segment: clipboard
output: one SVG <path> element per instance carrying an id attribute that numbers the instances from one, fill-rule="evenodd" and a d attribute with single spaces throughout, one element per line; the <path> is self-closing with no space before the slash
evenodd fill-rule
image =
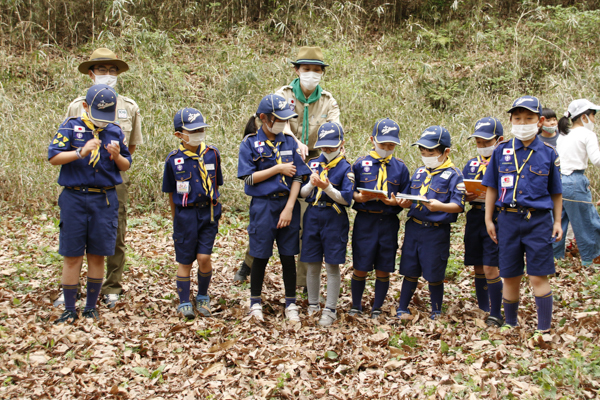
<path id="1" fill-rule="evenodd" d="M 360 187 L 356 189 L 362 194 L 370 198 L 371 199 L 388 199 L 387 193 L 381 190 L 368 189 Z"/>
<path id="2" fill-rule="evenodd" d="M 430 203 L 430 200 L 426 199 L 423 199 L 422 197 L 414 195 L 400 193 L 396 195 L 396 198 L 403 199 L 411 200 L 414 203 Z"/>
<path id="3" fill-rule="evenodd" d="M 482 180 L 473 180 L 465 179 L 464 182 L 467 193 L 468 192 L 477 194 L 477 198 L 472 201 L 475 202 L 484 203 L 486 195 L 487 188 L 481 184 Z"/>

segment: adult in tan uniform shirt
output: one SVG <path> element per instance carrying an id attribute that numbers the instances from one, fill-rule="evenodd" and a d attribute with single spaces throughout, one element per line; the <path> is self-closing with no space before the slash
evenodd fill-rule
<path id="1" fill-rule="evenodd" d="M 125 239 L 127 223 L 126 210 L 130 180 L 127 172 L 121 171 L 123 183 L 116 186 L 119 203 L 119 214 L 116 246 L 114 255 L 107 257 L 107 275 L 102 287 L 103 300 L 109 308 L 114 307 L 119 299 L 122 291 L 122 275 L 125 263 L 125 254 L 126 250 Z M 79 65 L 79 72 L 88 75 L 94 84 L 104 83 L 114 88 L 117 82 L 117 76 L 130 68 L 124 61 L 118 59 L 113 52 L 105 48 L 101 48 L 94 51 L 89 60 Z M 134 100 L 119 94 L 117 98 L 117 121 L 125 135 L 126 143 L 131 154 L 135 152 L 136 146 L 143 143 L 141 127 L 142 121 L 138 105 Z M 69 106 L 65 118 L 81 116 L 84 111 L 83 106 L 85 96 L 76 98 Z M 64 298 L 62 294 L 54 305 L 60 305 Z"/>
<path id="2" fill-rule="evenodd" d="M 330 93 L 322 89 L 319 84 L 327 66 L 324 62 L 322 51 L 320 47 L 301 47 L 298 53 L 297 60 L 293 62 L 295 73 L 298 77 L 289 85 L 284 86 L 275 92 L 277 94 L 287 99 L 291 109 L 298 114 L 298 118 L 291 119 L 289 124 L 290 132 L 285 132 L 295 135 L 304 159 L 309 159 L 319 156 L 319 151 L 314 146 L 318 136 L 317 131 L 324 122 L 333 122 L 340 123 L 339 117 L 340 113 L 337 102 Z M 245 259 L 240 268 L 235 274 L 234 281 L 245 281 L 249 274 L 253 259 L 246 250 Z M 306 264 L 298 261 L 297 266 L 297 286 L 306 287 Z M 307 207 L 306 201 L 299 198 L 301 209 L 301 228 L 304 213 Z"/>

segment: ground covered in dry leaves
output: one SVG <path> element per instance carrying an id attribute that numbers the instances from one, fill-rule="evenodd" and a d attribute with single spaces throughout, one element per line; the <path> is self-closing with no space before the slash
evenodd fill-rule
<path id="1" fill-rule="evenodd" d="M 462 267 L 460 223 L 455 227 L 445 300 L 447 306 L 443 318 L 434 322 L 428 319 L 428 293 L 425 285 L 417 290 L 412 319 L 401 322 L 393 316 L 401 279 L 393 275 L 384 317 L 377 321 L 346 316 L 350 305 L 351 253 L 343 270 L 343 291 L 340 302 L 341 318 L 328 330 L 304 315 L 301 327 L 288 324 L 283 317 L 283 288 L 279 262 L 273 262 L 264 286 L 265 322 L 260 324 L 246 317 L 249 294 L 248 285 L 232 286 L 232 277 L 241 260 L 247 241 L 245 216 L 225 212 L 213 258 L 214 273 L 211 288 L 213 318 L 185 322 L 176 316 L 174 249 L 170 238 L 171 222 L 163 215 L 129 217 L 129 260 L 125 275 L 126 295 L 113 311 L 100 305 L 101 320 L 95 324 L 80 319 L 74 326 L 54 326 L 52 322 L 63 311 L 50 306 L 58 293 L 61 258 L 56 252 L 58 245 L 57 210 L 23 214 L 2 208 L 0 219 L 0 398 L 94 399 L 98 398 L 161 399 L 205 398 L 209 399 L 316 398 L 343 399 L 391 398 L 597 398 L 600 386 L 600 353 L 599 340 L 600 280 L 598 271 L 582 268 L 576 259 L 559 265 L 559 275 L 552 280 L 555 302 L 553 329 L 546 342 L 533 343 L 530 338 L 535 328 L 535 304 L 529 288 L 522 293 L 521 328 L 506 336 L 484 325 L 485 314 L 477 310 L 470 270 Z M 369 310 L 373 287 L 370 282 L 365 297 L 365 308 Z M 305 298 L 298 302 L 305 308 Z"/>

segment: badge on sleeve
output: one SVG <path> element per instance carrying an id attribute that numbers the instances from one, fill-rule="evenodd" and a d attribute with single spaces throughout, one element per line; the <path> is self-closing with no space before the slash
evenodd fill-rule
<path id="1" fill-rule="evenodd" d="M 296 104 L 294 99 L 289 99 L 288 101 L 290 110 L 293 111 L 295 110 L 295 104 Z"/>
<path id="2" fill-rule="evenodd" d="M 58 147 L 65 147 L 65 143 L 63 142 L 59 142 L 58 145 Z"/>
<path id="3" fill-rule="evenodd" d="M 69 141 L 68 137 L 64 136 L 62 141 L 66 143 L 67 142 Z"/>
<path id="4" fill-rule="evenodd" d="M 184 159 L 180 157 L 181 158 L 176 158 L 175 161 L 174 159 L 175 165 L 179 165 L 184 163 Z"/>
<path id="5" fill-rule="evenodd" d="M 459 182 L 461 183 L 458 183 L 456 187 L 458 191 L 465 192 L 466 192 L 466 187 L 464 183 L 463 182 Z"/>
<path id="6" fill-rule="evenodd" d="M 347 175 L 348 179 L 352 182 L 355 182 L 355 177 L 354 173 L 350 172 L 351 173 L 347 173 Z"/>
<path id="7" fill-rule="evenodd" d="M 513 188 L 514 186 L 514 176 L 512 175 L 501 176 L 501 187 L 504 188 Z"/>
<path id="8" fill-rule="evenodd" d="M 127 116 L 127 111 L 124 109 L 118 109 L 118 118 L 121 119 L 127 119 L 128 115 Z"/>
<path id="9" fill-rule="evenodd" d="M 441 178 L 446 180 L 452 175 L 452 171 L 445 171 L 441 174 Z"/>
<path id="10" fill-rule="evenodd" d="M 82 126 L 74 126 L 74 128 L 73 128 L 75 132 L 85 132 L 85 128 Z"/>
<path id="11" fill-rule="evenodd" d="M 177 181 L 177 193 L 180 194 L 185 194 L 189 193 L 189 181 Z"/>
<path id="12" fill-rule="evenodd" d="M 52 143 L 55 144 L 59 143 L 58 139 L 55 138 Z"/>
<path id="13" fill-rule="evenodd" d="M 64 136 L 60 133 L 57 133 L 56 137 L 59 139 L 63 137 Z"/>
<path id="14" fill-rule="evenodd" d="M 560 158 L 557 156 L 554 163 L 556 167 L 560 167 Z"/>

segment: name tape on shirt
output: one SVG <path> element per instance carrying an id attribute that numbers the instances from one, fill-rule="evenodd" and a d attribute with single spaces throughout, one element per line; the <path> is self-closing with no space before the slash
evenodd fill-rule
<path id="1" fill-rule="evenodd" d="M 450 171 L 445 171 L 441 174 L 441 178 L 447 180 L 452 174 L 452 172 Z"/>
<path id="2" fill-rule="evenodd" d="M 364 160 L 361 165 L 364 167 L 371 167 L 373 165 L 372 161 L 368 160 Z"/>
<path id="3" fill-rule="evenodd" d="M 119 145 L 119 141 L 117 140 L 111 140 L 111 144 L 115 146 L 118 146 Z"/>
<path id="4" fill-rule="evenodd" d="M 177 158 L 175 160 L 174 159 L 175 165 L 179 165 L 184 163 L 184 159 L 182 158 Z"/>
<path id="5" fill-rule="evenodd" d="M 514 154 L 513 149 L 506 148 L 508 149 L 503 149 L 503 153 L 501 154 L 506 155 L 512 155 Z"/>
<path id="6" fill-rule="evenodd" d="M 285 151 L 280 151 L 280 155 L 283 156 L 288 155 L 292 155 L 293 153 L 293 151 L 291 150 L 283 150 Z"/>
<path id="7" fill-rule="evenodd" d="M 129 116 L 127 116 L 127 111 L 124 109 L 118 109 L 118 118 L 121 119 L 125 119 Z"/>
<path id="8" fill-rule="evenodd" d="M 205 167 L 207 171 L 210 170 L 215 170 L 215 165 L 213 164 L 205 164 Z"/>

